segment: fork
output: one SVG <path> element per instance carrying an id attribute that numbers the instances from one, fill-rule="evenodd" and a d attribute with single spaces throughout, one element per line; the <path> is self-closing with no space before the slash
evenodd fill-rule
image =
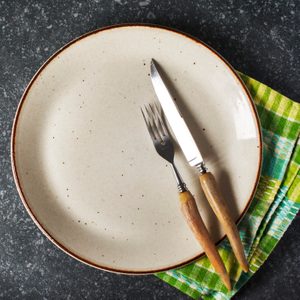
<path id="1" fill-rule="evenodd" d="M 148 104 L 141 111 L 149 133 L 157 153 L 163 158 L 170 163 L 176 180 L 182 212 L 188 225 L 189 226 L 198 242 L 202 245 L 203 249 L 216 271 L 219 275 L 227 289 L 231 290 L 230 278 L 227 272 L 223 262 L 207 229 L 197 208 L 196 202 L 194 198 L 187 188 L 174 162 L 174 148 L 173 143 L 168 131 L 161 107 L 157 104 Z"/>

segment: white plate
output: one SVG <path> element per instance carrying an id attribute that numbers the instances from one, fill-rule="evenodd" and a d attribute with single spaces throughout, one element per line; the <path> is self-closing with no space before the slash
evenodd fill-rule
<path id="1" fill-rule="evenodd" d="M 203 250 L 195 240 L 180 212 L 176 186 L 170 167 L 155 151 L 140 114 L 140 106 L 156 99 L 149 76 L 149 60 L 154 57 L 164 69 L 172 84 L 184 117 L 200 147 L 207 165 L 214 173 L 231 208 L 235 221 L 243 215 L 251 200 L 258 181 L 261 162 L 261 137 L 258 120 L 252 100 L 241 81 L 227 62 L 206 45 L 181 33 L 153 26 L 126 25 L 101 29 L 83 36 L 67 45 L 48 60 L 33 78 L 23 96 L 15 118 L 12 142 L 12 160 L 15 179 L 22 201 L 35 222 L 51 241 L 72 256 L 95 267 L 118 272 L 131 273 L 149 273 L 180 266 L 203 255 Z M 199 209 L 215 241 L 222 239 L 224 234 L 201 191 L 196 172 L 190 168 L 178 149 L 176 156 L 177 165 L 188 186 L 197 199 Z"/>

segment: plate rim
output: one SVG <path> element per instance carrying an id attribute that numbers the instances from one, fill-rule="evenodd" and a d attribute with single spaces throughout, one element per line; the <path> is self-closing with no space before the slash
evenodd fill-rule
<path id="1" fill-rule="evenodd" d="M 77 37 L 64 45 L 51 55 L 39 68 L 29 82 L 22 95 L 15 114 L 13 121 L 11 137 L 11 162 L 13 177 L 18 193 L 27 212 L 36 225 L 40 230 L 54 245 L 67 254 L 79 261 L 94 268 L 111 272 L 130 275 L 145 275 L 180 268 L 200 258 L 205 255 L 204 251 L 186 260 L 179 263 L 156 269 L 144 270 L 142 271 L 117 268 L 101 265 L 81 256 L 65 246 L 53 237 L 44 227 L 42 223 L 34 213 L 29 204 L 22 190 L 17 169 L 17 165 L 15 157 L 16 138 L 16 134 L 19 116 L 21 112 L 22 107 L 25 102 L 29 91 L 36 80 L 42 72 L 51 62 L 51 61 L 66 49 L 72 45 L 91 35 L 114 29 L 138 27 L 138 28 L 157 29 L 164 30 L 169 32 L 178 34 L 189 39 L 195 43 L 202 45 L 206 48 L 219 59 L 224 62 L 228 69 L 239 84 L 245 93 L 247 101 L 250 105 L 251 111 L 255 121 L 255 126 L 258 132 L 259 150 L 259 159 L 255 182 L 245 208 L 235 222 L 237 225 L 246 213 L 251 203 L 257 188 L 260 177 L 262 165 L 262 134 L 260 122 L 254 102 L 245 84 L 235 70 L 227 60 L 215 50 L 204 42 L 194 36 L 177 29 L 172 28 L 165 26 L 153 24 L 135 23 L 125 23 L 101 27 L 86 33 Z M 218 245 L 225 239 L 226 235 L 225 235 L 214 244 Z"/>

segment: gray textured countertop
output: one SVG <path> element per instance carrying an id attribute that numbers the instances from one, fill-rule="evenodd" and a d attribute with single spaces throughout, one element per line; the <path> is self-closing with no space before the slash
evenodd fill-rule
<path id="1" fill-rule="evenodd" d="M 152 276 L 131 277 L 107 273 L 89 267 L 71 258 L 58 249 L 42 235 L 28 215 L 20 201 L 13 180 L 10 165 L 10 136 L 13 117 L 22 93 L 33 75 L 45 60 L 63 45 L 81 34 L 103 26 L 118 23 L 137 22 L 160 24 L 176 28 L 196 36 L 216 49 L 237 69 L 263 82 L 294 100 L 299 100 L 300 64 L 300 1 L 239 1 L 160 1 L 156 0 L 132 1 L 120 0 L 68 1 L 41 1 L 27 0 L 21 1 L 7 0 L 0 2 L 0 161 L 0 299 L 189 299 L 185 295 Z M 234 299 L 299 299 L 300 289 L 300 219 L 298 216 L 266 263 Z"/>

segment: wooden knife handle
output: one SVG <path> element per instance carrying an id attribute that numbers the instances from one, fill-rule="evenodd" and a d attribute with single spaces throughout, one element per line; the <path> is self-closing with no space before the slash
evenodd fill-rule
<path id="1" fill-rule="evenodd" d="M 244 250 L 239 234 L 237 227 L 235 223 L 230 215 L 230 211 L 223 198 L 219 190 L 215 179 L 212 173 L 207 172 L 199 176 L 201 185 L 206 196 L 213 210 L 223 227 L 232 247 L 234 253 L 236 257 L 244 272 L 248 272 L 249 268 L 247 260 L 245 256 Z"/>
<path id="2" fill-rule="evenodd" d="M 190 228 L 193 231 L 194 235 L 203 248 L 206 254 L 213 266 L 216 271 L 220 276 L 227 289 L 231 290 L 230 278 L 227 272 L 223 262 L 218 252 L 214 243 L 211 238 L 209 233 L 199 213 L 195 200 L 192 195 L 189 191 L 185 191 L 180 194 L 181 209 Z"/>

